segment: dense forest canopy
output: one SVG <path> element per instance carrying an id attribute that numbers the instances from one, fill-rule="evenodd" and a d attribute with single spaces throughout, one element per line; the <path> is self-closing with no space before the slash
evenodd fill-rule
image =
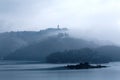
<path id="1" fill-rule="evenodd" d="M 77 63 L 84 62 L 97 63 L 101 63 L 110 62 L 111 60 L 111 58 L 107 57 L 106 56 L 101 54 L 95 50 L 94 49 L 86 48 L 82 48 L 84 49 L 74 50 L 70 50 L 61 52 L 57 52 L 50 54 L 47 58 L 47 62 L 52 63 Z"/>

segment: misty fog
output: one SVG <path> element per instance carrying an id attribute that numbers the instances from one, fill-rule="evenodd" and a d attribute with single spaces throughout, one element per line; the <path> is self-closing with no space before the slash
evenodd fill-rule
<path id="1" fill-rule="evenodd" d="M 118 0 L 49 0 L 51 1 L 47 0 L 0 0 L 0 32 L 17 31 L 38 31 L 42 29 L 53 27 L 53 28 L 56 27 L 57 24 L 60 24 L 60 27 L 63 28 L 65 27 L 69 29 L 72 36 L 82 38 L 93 40 L 104 41 L 116 44 L 120 44 L 120 36 L 119 38 L 120 30 L 120 1 Z"/>

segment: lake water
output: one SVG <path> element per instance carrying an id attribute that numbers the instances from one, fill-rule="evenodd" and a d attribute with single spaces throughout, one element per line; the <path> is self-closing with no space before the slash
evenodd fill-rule
<path id="1" fill-rule="evenodd" d="M 76 70 L 38 70 L 41 68 L 49 68 L 58 66 L 62 66 L 66 64 L 43 64 L 33 63 L 35 64 L 31 63 L 27 64 L 28 63 L 12 62 L 0 62 L 0 80 L 120 80 L 120 62 L 115 62 L 107 64 L 103 64 L 106 65 L 107 65 L 110 67 L 98 69 L 92 69 Z M 25 70 L 27 69 L 34 69 L 32 70 Z"/>

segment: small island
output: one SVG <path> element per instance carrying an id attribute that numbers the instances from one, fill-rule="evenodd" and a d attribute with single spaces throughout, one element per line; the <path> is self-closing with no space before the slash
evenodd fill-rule
<path id="1" fill-rule="evenodd" d="M 70 69 L 86 69 L 99 68 L 104 68 L 108 66 L 96 65 L 92 65 L 87 62 L 84 63 L 80 63 L 75 65 L 69 65 L 65 66 L 65 68 Z"/>
<path id="2" fill-rule="evenodd" d="M 45 69 L 40 69 L 43 70 L 72 70 L 85 69 L 90 69 L 101 68 L 105 68 L 109 66 L 107 66 L 99 65 L 91 64 L 87 62 L 83 63 L 81 63 L 74 65 L 69 65 L 58 67 L 49 68 Z"/>

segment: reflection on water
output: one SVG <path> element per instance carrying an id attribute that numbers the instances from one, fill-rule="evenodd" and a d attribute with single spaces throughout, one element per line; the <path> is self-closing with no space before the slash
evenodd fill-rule
<path id="1" fill-rule="evenodd" d="M 76 70 L 46 70 L 42 71 L 40 70 L 36 70 L 34 71 L 35 70 L 29 71 L 30 70 L 24 71 L 19 71 L 19 69 L 33 69 L 46 68 L 51 67 L 62 66 L 66 64 L 37 64 L 39 63 L 35 64 L 36 63 L 32 64 L 26 64 L 28 63 L 20 64 L 16 64 L 15 62 L 15 64 L 8 62 L 8 63 L 6 62 L 5 64 L 1 64 L 0 66 L 0 70 L 1 70 L 3 71 L 0 71 L 0 80 L 120 80 L 120 63 L 118 62 L 106 64 L 110 67 L 106 68 L 98 69 L 92 69 Z M 6 69 L 13 69 L 10 71 L 4 71 L 4 70 L 8 70 Z"/>

